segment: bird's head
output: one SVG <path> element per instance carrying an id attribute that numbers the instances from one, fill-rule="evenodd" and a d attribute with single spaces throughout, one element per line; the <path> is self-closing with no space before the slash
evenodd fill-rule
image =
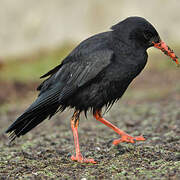
<path id="1" fill-rule="evenodd" d="M 127 18 L 121 22 L 113 26 L 112 29 L 113 30 L 124 36 L 130 40 L 128 41 L 134 43 L 138 46 L 140 46 L 146 49 L 150 47 L 155 47 L 159 49 L 165 54 L 171 58 L 179 67 L 180 65 L 178 61 L 178 58 L 173 51 L 168 47 L 164 41 L 162 41 L 158 33 L 152 24 L 151 24 L 145 19 L 141 17 L 129 17 Z"/>

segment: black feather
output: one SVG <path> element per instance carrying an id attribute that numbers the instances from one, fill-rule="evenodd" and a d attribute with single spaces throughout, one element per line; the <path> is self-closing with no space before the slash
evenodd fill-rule
<path id="1" fill-rule="evenodd" d="M 146 64 L 147 60 L 147 48 L 151 46 L 144 38 L 143 32 L 149 28 L 148 30 L 152 32 L 156 38 L 159 37 L 154 27 L 143 18 L 133 17 L 125 20 L 112 27 L 112 31 L 101 33 L 91 37 L 81 43 L 63 60 L 61 64 L 57 66 L 42 76 L 40 78 L 49 77 L 41 83 L 37 89 L 40 91 L 39 95 L 33 104 L 19 117 L 16 120 L 6 131 L 6 133 L 10 133 L 10 139 L 13 140 L 17 137 L 25 134 L 44 120 L 51 117 L 59 111 L 64 111 L 67 107 L 74 108 L 80 112 L 82 111 L 86 114 L 89 109 L 95 112 L 102 109 L 105 105 L 106 107 L 105 112 L 109 110 L 112 106 L 124 93 L 131 82 L 142 70 Z"/>

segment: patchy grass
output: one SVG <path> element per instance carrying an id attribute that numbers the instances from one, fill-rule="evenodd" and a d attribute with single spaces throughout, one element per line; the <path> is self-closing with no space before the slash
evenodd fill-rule
<path id="1" fill-rule="evenodd" d="M 55 117 L 51 122 L 46 121 L 22 138 L 18 139 L 13 145 L 7 146 L 7 138 L 3 135 L 0 136 L 1 141 L 0 146 L 0 171 L 1 177 L 8 178 L 46 178 L 81 179 L 81 178 L 94 179 L 176 179 L 180 178 L 180 139 L 179 122 L 180 114 L 179 110 L 180 102 L 170 98 L 168 101 L 159 102 L 144 103 L 134 106 L 128 101 L 124 103 L 118 104 L 106 115 L 106 119 L 110 120 L 120 128 L 133 135 L 144 134 L 147 139 L 145 142 L 138 142 L 135 144 L 123 144 L 116 146 L 112 146 L 112 139 L 119 137 L 114 132 L 90 117 L 85 121 L 83 115 L 79 130 L 81 149 L 85 157 L 93 157 L 98 163 L 94 165 L 92 164 L 81 164 L 70 161 L 70 156 L 73 152 L 74 147 L 72 137 L 69 121 L 70 121 L 71 112 L 67 112 Z M 5 128 L 10 122 L 17 113 L 11 113 L 10 109 L 8 113 L 0 118 Z"/>

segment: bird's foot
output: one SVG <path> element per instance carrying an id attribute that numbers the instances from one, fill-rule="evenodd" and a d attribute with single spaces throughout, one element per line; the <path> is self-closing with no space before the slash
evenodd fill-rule
<path id="1" fill-rule="evenodd" d="M 82 154 L 79 154 L 75 156 L 73 155 L 71 156 L 71 160 L 76 161 L 80 163 L 91 163 L 96 164 L 96 160 L 95 162 L 94 159 L 87 159 L 82 156 Z"/>
<path id="2" fill-rule="evenodd" d="M 117 145 L 122 142 L 135 143 L 137 141 L 145 141 L 146 140 L 143 136 L 139 136 L 133 137 L 127 134 L 123 134 L 125 135 L 122 135 L 120 139 L 117 139 L 112 142 L 114 143 L 112 144 Z"/>

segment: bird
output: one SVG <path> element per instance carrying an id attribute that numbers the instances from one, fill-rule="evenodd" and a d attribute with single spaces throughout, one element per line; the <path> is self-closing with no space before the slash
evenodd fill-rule
<path id="1" fill-rule="evenodd" d="M 114 146 L 122 142 L 133 143 L 146 140 L 142 135 L 135 137 L 131 136 L 103 118 L 102 113 L 102 108 L 110 109 L 114 103 L 118 101 L 123 95 L 134 78 L 136 78 L 145 67 L 148 58 L 147 49 L 151 47 L 154 47 L 159 49 L 168 56 L 179 66 L 178 58 L 175 54 L 160 37 L 154 26 L 149 21 L 142 17 L 135 16 L 131 16 L 114 25 L 107 31 L 94 35 L 83 41 L 66 56 L 61 63 L 39 78 L 46 78 L 38 87 L 37 89 L 39 93 L 36 100 L 13 122 L 5 132 L 9 134 L 10 142 L 11 142 L 17 137 L 24 135 L 43 121 L 54 116 L 57 112 L 61 112 L 68 108 L 75 109 L 71 119 L 71 126 L 74 138 L 75 150 L 75 154 L 71 155 L 71 160 L 81 163 L 98 163 L 93 159 L 84 158 L 80 150 L 78 132 L 78 128 L 81 112 L 86 114 L 89 110 L 96 120 L 102 123 L 110 128 L 120 135 L 120 138 L 113 141 Z"/>

